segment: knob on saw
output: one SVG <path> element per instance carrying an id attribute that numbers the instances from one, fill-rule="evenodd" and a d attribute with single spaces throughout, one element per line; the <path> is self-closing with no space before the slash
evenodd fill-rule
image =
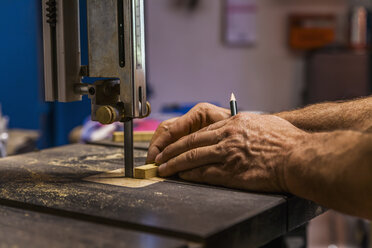
<path id="1" fill-rule="evenodd" d="M 119 114 L 117 110 L 114 107 L 110 106 L 106 105 L 108 106 L 100 106 L 96 112 L 96 117 L 98 121 L 102 124 L 110 124 L 114 122 L 119 120 Z"/>

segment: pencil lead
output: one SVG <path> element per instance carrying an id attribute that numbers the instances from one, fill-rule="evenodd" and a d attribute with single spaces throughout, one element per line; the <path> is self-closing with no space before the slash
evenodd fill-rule
<path id="1" fill-rule="evenodd" d="M 230 101 L 236 101 L 236 99 L 234 93 L 233 94 L 232 92 Z"/>

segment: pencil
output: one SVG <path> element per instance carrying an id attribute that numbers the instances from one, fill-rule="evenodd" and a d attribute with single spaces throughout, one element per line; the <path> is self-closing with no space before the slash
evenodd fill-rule
<path id="1" fill-rule="evenodd" d="M 231 94 L 230 104 L 231 116 L 235 116 L 237 113 L 237 104 L 236 99 L 234 93 Z"/>

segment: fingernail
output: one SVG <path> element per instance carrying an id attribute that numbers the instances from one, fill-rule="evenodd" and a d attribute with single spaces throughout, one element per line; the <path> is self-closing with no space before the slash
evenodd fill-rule
<path id="1" fill-rule="evenodd" d="M 162 157 L 162 153 L 160 153 L 156 156 L 155 161 L 157 163 L 159 163 L 161 161 Z"/>
<path id="2" fill-rule="evenodd" d="M 161 164 L 158 168 L 159 175 L 162 175 L 164 171 L 167 164 L 165 163 L 163 164 Z"/>

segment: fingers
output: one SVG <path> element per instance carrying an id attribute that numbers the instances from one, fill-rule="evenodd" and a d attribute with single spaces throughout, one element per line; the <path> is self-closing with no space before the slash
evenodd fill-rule
<path id="1" fill-rule="evenodd" d="M 199 131 L 211 131 L 216 130 L 226 125 L 226 124 L 229 120 L 230 119 L 227 119 L 220 121 L 212 124 L 206 127 Z"/>
<path id="2" fill-rule="evenodd" d="M 155 158 L 163 149 L 161 144 L 164 143 L 163 139 L 170 139 L 170 137 L 162 137 L 165 135 L 169 135 L 169 126 L 179 118 L 173 118 L 168 120 L 161 123 L 155 132 L 150 143 L 150 144 L 146 161 L 146 163 L 153 163 L 155 160 Z"/>
<path id="3" fill-rule="evenodd" d="M 212 123 L 228 118 L 228 110 L 226 109 L 220 108 L 210 104 L 205 103 L 201 103 L 194 107 L 193 109 L 183 116 L 178 118 L 163 122 L 159 127 L 155 133 L 150 144 L 150 145 L 146 162 L 150 163 L 154 162 L 157 155 L 166 147 L 180 138 L 187 135 L 197 131 Z"/>
<path id="4" fill-rule="evenodd" d="M 216 164 L 212 165 L 208 165 L 196 168 L 186 171 L 179 173 L 179 177 L 185 180 L 199 183 L 203 183 L 213 185 L 223 186 L 233 188 L 249 190 L 253 191 L 274 192 L 280 192 L 277 190 L 272 190 L 274 186 L 271 185 L 265 181 L 261 180 L 262 176 L 256 172 L 252 172 L 242 180 L 243 177 L 239 176 L 232 170 L 221 164 Z"/>
<path id="5" fill-rule="evenodd" d="M 165 163 L 159 166 L 158 171 L 160 176 L 165 177 L 170 176 L 176 173 L 183 171 L 192 169 L 203 165 L 219 163 L 223 158 L 222 154 L 221 154 L 219 145 L 199 147 L 185 152 L 180 155 L 173 158 L 169 160 Z"/>
<path id="6" fill-rule="evenodd" d="M 160 125 L 151 141 L 148 153 L 147 159 L 147 163 L 151 163 L 155 161 L 156 156 L 167 146 L 180 138 L 193 132 L 195 125 L 200 125 L 196 119 L 195 114 L 190 112 L 185 115 L 178 118 L 172 119 L 164 122 Z"/>
<path id="7" fill-rule="evenodd" d="M 158 164 L 164 163 L 171 158 L 180 154 L 188 150 L 199 147 L 211 145 L 216 144 L 220 141 L 221 138 L 219 134 L 216 130 L 225 125 L 228 120 L 223 120 L 210 125 L 192 134 L 185 136 L 174 143 L 166 147 L 163 152 L 159 151 L 157 157 L 156 155 L 155 162 Z"/>
<path id="8" fill-rule="evenodd" d="M 152 138 L 151 143 L 155 140 L 159 138 L 163 132 L 165 132 L 173 122 L 174 122 L 180 117 L 175 117 L 177 118 L 172 118 L 168 120 L 167 120 L 160 124 L 160 125 L 154 134 Z"/>
<path id="9" fill-rule="evenodd" d="M 193 123 L 195 118 L 189 118 L 189 114 L 184 115 L 184 116 L 166 121 L 161 124 L 155 133 L 155 134 L 151 141 L 148 153 L 147 159 L 147 163 L 151 163 L 155 161 L 156 156 L 161 152 L 162 152 L 165 147 L 174 142 L 180 138 L 192 132 Z"/>
<path id="10" fill-rule="evenodd" d="M 179 177 L 185 180 L 190 181 L 202 183 L 206 183 L 216 185 L 222 185 L 226 184 L 226 181 L 228 178 L 227 172 L 222 169 L 222 165 L 217 164 L 215 165 L 208 165 L 183 172 L 179 173 Z"/>
<path id="11" fill-rule="evenodd" d="M 170 145 L 165 148 L 163 152 L 159 153 L 155 159 L 155 161 L 158 165 L 164 163 L 170 159 L 190 150 L 200 147 L 209 146 L 219 143 L 220 139 L 216 131 L 199 131 L 183 137 L 177 141 Z"/>

